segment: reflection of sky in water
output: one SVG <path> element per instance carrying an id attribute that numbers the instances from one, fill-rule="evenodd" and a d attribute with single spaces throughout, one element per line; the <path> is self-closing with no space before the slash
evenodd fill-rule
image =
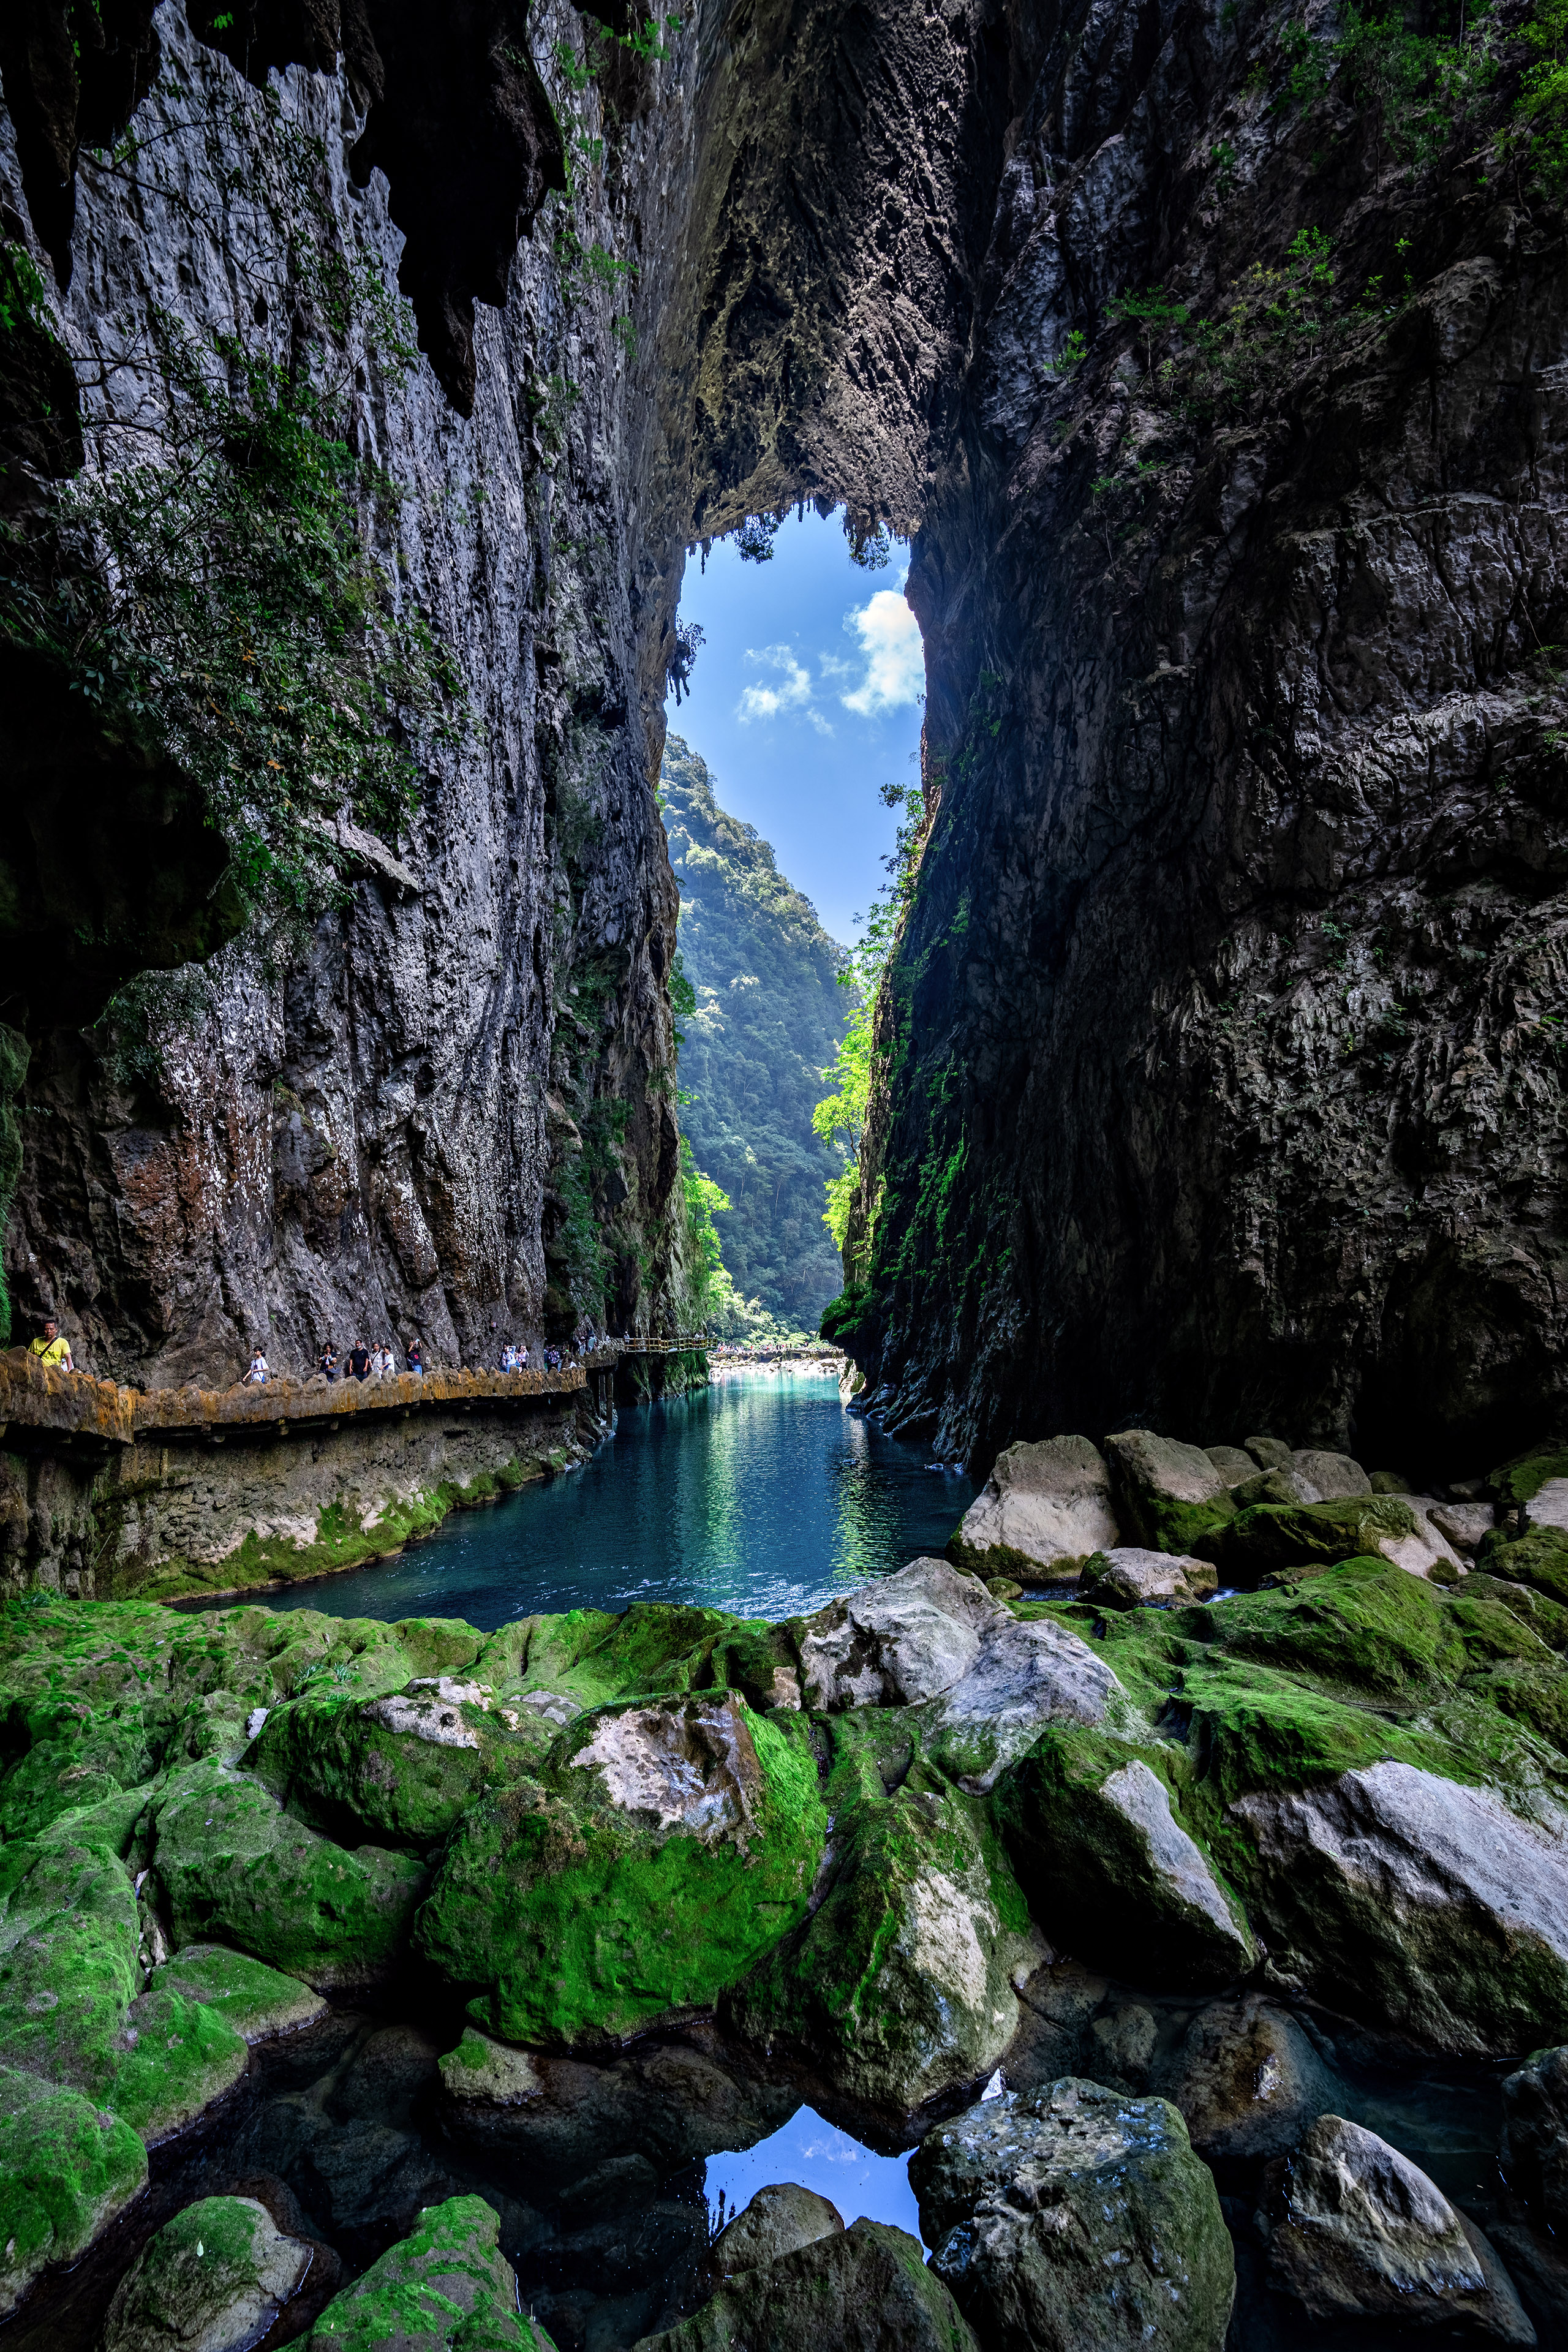
<path id="1" fill-rule="evenodd" d="M 921 2235 L 917 2203 L 908 2178 L 908 2157 L 881 2158 L 805 2106 L 783 2127 L 748 2151 L 713 2156 L 707 2160 L 705 2184 L 710 2212 L 716 2222 L 720 2198 L 723 2195 L 726 2221 L 743 2208 L 761 2187 L 777 2183 L 797 2183 L 828 2199 L 847 2226 L 862 2216 L 898 2226 L 918 2239 Z"/>
<path id="2" fill-rule="evenodd" d="M 489 1630 L 518 1615 L 585 1606 L 617 1611 L 637 1601 L 681 1601 L 775 1620 L 810 1607 L 867 1577 L 891 1572 L 922 1551 L 940 1552 L 975 1491 L 967 1478 L 931 1468 L 925 1450 L 887 1437 L 842 1407 L 831 1380 L 754 1374 L 723 1380 L 694 1397 L 622 1412 L 618 1432 L 581 1471 L 529 1488 L 494 1507 L 454 1514 L 434 1538 L 392 1561 L 260 1598 L 270 1607 L 307 1606 L 343 1616 L 453 1615 Z"/>

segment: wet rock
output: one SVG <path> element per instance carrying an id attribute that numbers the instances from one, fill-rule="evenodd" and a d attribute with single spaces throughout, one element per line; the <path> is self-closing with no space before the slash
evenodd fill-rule
<path id="1" fill-rule="evenodd" d="M 1568 2262 L 1556 2244 L 1513 2222 L 1493 2225 L 1489 2235 L 1508 2270 L 1526 2313 L 1535 2327 L 1543 2352 L 1561 2352 L 1568 2343 Z"/>
<path id="2" fill-rule="evenodd" d="M 1377 2136 L 1337 2115 L 1325 2115 L 1311 2127 L 1286 2171 L 1282 2217 L 1270 2232 L 1269 2280 L 1297 2297 L 1315 2318 L 1383 2317 L 1407 2327 L 1468 2326 L 1490 2341 L 1530 2347 L 1536 2339 L 1506 2273 L 1482 2239 L 1419 2168 Z"/>
<path id="3" fill-rule="evenodd" d="M 1218 1574 L 1211 1562 L 1187 1555 L 1121 1548 L 1098 1554 L 1084 1565 L 1084 1593 L 1101 1607 L 1125 1608 L 1157 1605 L 1184 1605 L 1209 1599 L 1218 1588 Z"/>
<path id="4" fill-rule="evenodd" d="M 213 2197 L 188 2207 L 156 2232 L 117 2287 L 104 2326 L 103 2352 L 242 2352 L 258 2340 L 303 2282 L 311 2262 L 311 2248 L 280 2231 L 262 2205 L 248 2197 Z"/>
<path id="5" fill-rule="evenodd" d="M 861 1706 L 905 1706 L 931 1698 L 957 1684 L 979 1656 L 983 1631 L 1008 1616 L 977 1580 L 934 1558 L 921 1558 L 889 1578 L 868 1585 L 808 1619 L 800 1643 L 802 1680 L 807 1705 L 827 1712 Z"/>
<path id="6" fill-rule="evenodd" d="M 1502 2087 L 1505 2125 L 1502 2163 L 1510 2186 L 1529 2199 L 1553 2226 L 1568 2226 L 1568 2046 L 1534 2053 L 1527 2063 L 1506 2078 Z"/>
<path id="7" fill-rule="evenodd" d="M 597 2062 L 525 2051 L 492 2040 L 471 2026 L 438 2066 L 451 2128 L 462 2138 L 504 2147 L 539 2195 L 586 2178 L 619 2150 L 646 2158 L 660 2179 L 718 2150 L 749 2147 L 784 2125 L 799 2103 L 791 2085 L 741 2070 L 729 2052 L 645 2038 L 628 2052 Z"/>
<path id="8" fill-rule="evenodd" d="M 942 2282 L 927 2268 L 918 2241 L 890 2226 L 861 2219 L 849 2227 L 736 2276 L 695 2315 L 660 2335 L 642 2338 L 636 2352 L 732 2352 L 739 2346 L 766 2346 L 770 2352 L 977 2352 L 973 2336 Z"/>
<path id="9" fill-rule="evenodd" d="M 1135 2093 L 1146 2090 L 1157 2043 L 1158 2023 L 1152 2011 L 1139 2003 L 1122 2003 L 1095 2019 L 1090 2029 L 1090 2047 L 1094 2079 L 1111 2084 Z"/>
<path id="10" fill-rule="evenodd" d="M 150 1986 L 179 1992 L 221 2017 L 250 2045 L 315 2022 L 327 2012 L 325 2000 L 300 1979 L 281 1973 L 226 1947 L 215 1944 L 192 1944 L 181 1948 L 166 1965 L 154 1971 Z"/>
<path id="11" fill-rule="evenodd" d="M 1241 2001 L 1212 2004 L 1193 2019 L 1178 2055 L 1160 2079 L 1160 2091 L 1181 2110 L 1194 2145 L 1208 2161 L 1279 2157 L 1298 2142 L 1318 2116 L 1331 2108 L 1342 2092 L 1302 2028 L 1284 2010 L 1258 1995 L 1249 1995 Z"/>
<path id="12" fill-rule="evenodd" d="M 248 2059 L 247 2044 L 234 2027 L 210 2009 L 165 1986 L 156 1985 L 130 2006 L 118 2041 L 122 2052 L 109 2095 L 115 2110 L 134 2126 L 151 2147 L 174 2134 L 234 2088 L 246 2074 Z"/>
<path id="13" fill-rule="evenodd" d="M 149 2166 L 143 2143 L 128 2123 L 77 2093 L 12 2067 L 0 2065 L 0 2316 L 12 2311 L 47 2266 L 72 2263 L 146 2185 Z"/>
<path id="14" fill-rule="evenodd" d="M 554 2352 L 549 2336 L 519 2310 L 516 2276 L 499 2249 L 500 2220 L 493 2208 L 477 2196 L 454 2197 L 422 2212 L 415 2229 L 331 2301 L 317 2319 L 307 2344 L 309 2352 L 373 2352 L 390 2342 L 408 2352 Z"/>
<path id="15" fill-rule="evenodd" d="M 1005 1575 L 1025 1584 L 1074 1579 L 1084 1558 L 1119 1544 L 1120 1534 L 1110 1500 L 1109 1472 L 1103 1457 L 1089 1440 L 1071 1435 L 1011 1445 L 999 1454 L 988 1482 L 966 1514 L 948 1549 L 956 1563 L 984 1576 Z"/>
<path id="16" fill-rule="evenodd" d="M 426 1874 L 413 1858 L 365 1844 L 350 1852 L 312 1832 L 286 1811 L 259 1782 L 222 1765 L 205 1765 L 176 1775 L 154 1807 L 154 1866 L 166 1894 L 177 1944 L 223 1939 L 324 1991 L 374 1981 L 402 1949 Z"/>
<path id="17" fill-rule="evenodd" d="M 1174 1816 L 1168 1790 L 1147 1762 L 1111 1738 L 1049 1730 L 998 1785 L 995 1811 L 1011 1857 L 1034 1914 L 1055 1942 L 1091 1964 L 1173 1988 L 1224 1985 L 1246 1971 L 1256 1954 L 1250 1932 L 1231 1906 L 1205 1853 Z"/>
<path id="18" fill-rule="evenodd" d="M 1234 1802 L 1230 1816 L 1253 1843 L 1255 1859 L 1247 1891 L 1249 1909 L 1277 1956 L 1291 1951 L 1308 1980 L 1356 1999 L 1366 2011 L 1441 2049 L 1509 2055 L 1550 2032 L 1568 2033 L 1568 1833 L 1558 1817 L 1524 1820 L 1490 1791 L 1468 1787 L 1391 1759 L 1343 1774 L 1326 1785 L 1294 1792 L 1255 1792 Z"/>
<path id="19" fill-rule="evenodd" d="M 1091 2021 L 1108 1992 L 1106 1979 L 1070 1959 L 1054 1959 L 1021 1978 L 1017 1985 L 1021 2007 L 1020 2026 L 1005 2055 L 1006 2087 L 1020 2094 L 1036 2090 L 1065 2075 L 1090 2073 L 1092 2065 Z"/>
<path id="20" fill-rule="evenodd" d="M 979 1654 L 960 1680 L 930 1707 L 925 1748 L 934 1762 L 969 1790 L 988 1790 L 1005 1766 L 1026 1752 L 1042 1728 L 1050 1723 L 1101 1724 L 1119 1685 L 1112 1670 L 1078 1633 L 1047 1617 L 1021 1623 L 1004 1612 L 983 1631 Z"/>
<path id="21" fill-rule="evenodd" d="M 1036 1968 L 1043 1956 L 1018 1889 L 994 1847 L 978 1805 L 960 1793 L 912 1775 L 888 1802 L 858 1804 L 836 1832 L 830 1886 L 810 1920 L 740 1987 L 728 2006 L 739 2029 L 763 2052 L 780 2043 L 826 2077 L 839 2093 L 902 2116 L 941 2094 L 985 2078 L 1000 2061 L 1019 2022 L 1015 1975 Z"/>
<path id="22" fill-rule="evenodd" d="M 1371 1481 L 1362 1465 L 1347 1455 L 1330 1452 L 1309 1449 L 1295 1452 L 1290 1467 L 1304 1502 L 1310 1504 L 1371 1494 Z"/>
<path id="23" fill-rule="evenodd" d="M 1235 2293 L 1234 2261 L 1212 2176 L 1191 2148 L 1181 2116 L 1163 2099 L 1133 2099 L 1089 2082 L 1067 2077 L 1033 2095 L 987 2102 L 930 2131 L 910 2164 L 925 2239 L 934 2250 L 931 2263 L 984 2342 L 1054 2352 L 1118 2352 L 1137 2346 L 1220 2352 Z"/>
<path id="24" fill-rule="evenodd" d="M 1201 1450 L 1140 1430 L 1130 1430 L 1107 1437 L 1105 1446 L 1120 1522 L 1142 1546 L 1184 1554 L 1235 1515 L 1228 1484 Z"/>
<path id="25" fill-rule="evenodd" d="M 744 2210 L 727 2225 L 714 2243 L 712 2260 L 719 2275 L 727 2278 L 801 2249 L 844 2230 L 843 2219 L 830 2201 L 801 2185 L 790 2183 L 760 2188 Z"/>
<path id="26" fill-rule="evenodd" d="M 707 2007 L 805 1916 L 827 1825 L 804 1719 L 754 1715 L 738 1696 L 696 1696 L 586 1715 L 555 1739 L 536 1781 L 481 1798 L 467 1811 L 420 1916 L 416 1943 L 455 1981 L 483 1988 L 474 2016 L 508 2039 L 552 2046 L 624 2036 L 673 2012 Z"/>

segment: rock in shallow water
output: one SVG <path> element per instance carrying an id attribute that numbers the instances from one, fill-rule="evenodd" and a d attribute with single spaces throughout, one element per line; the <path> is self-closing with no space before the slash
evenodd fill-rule
<path id="1" fill-rule="evenodd" d="M 1185 1605 L 1207 1600 L 1217 1591 L 1218 1573 L 1211 1562 L 1184 1554 L 1120 1548 L 1097 1554 L 1084 1565 L 1084 1596 L 1100 1607 L 1123 1608 L 1152 1605 Z"/>
<path id="2" fill-rule="evenodd" d="M 643 2338 L 636 2352 L 738 2352 L 742 2346 L 773 2352 L 978 2352 L 974 2337 L 942 2281 L 926 2266 L 918 2241 L 889 2226 L 860 2218 L 847 2231 L 832 2234 L 738 2275 L 696 2315 L 661 2335 Z"/>
<path id="3" fill-rule="evenodd" d="M 757 2191 L 744 2210 L 725 2227 L 714 2243 L 712 2260 L 720 2274 L 727 2279 L 844 2231 L 843 2220 L 830 2201 L 797 2183 L 767 2185 Z"/>
<path id="4" fill-rule="evenodd" d="M 1008 1576 L 1025 1583 L 1073 1579 L 1086 1557 L 1116 1545 L 1121 1538 L 1110 1499 L 1109 1471 L 1100 1453 L 1088 1439 L 1070 1435 L 1008 1446 L 999 1454 L 984 1488 L 968 1510 L 948 1549 L 956 1562 L 984 1576 Z"/>
<path id="5" fill-rule="evenodd" d="M 75 2262 L 106 2226 L 145 2186 L 149 2173 L 145 2146 L 128 2124 L 74 2091 L 47 2084 L 31 2074 L 0 2064 L 0 2317 L 11 2313 L 46 2266 Z"/>
<path id="6" fill-rule="evenodd" d="M 311 2248 L 280 2231 L 262 2205 L 250 2198 L 214 2197 L 185 2208 L 154 2235 L 121 2283 L 110 2303 L 104 2328 L 103 2352 L 240 2352 L 258 2340 L 302 2283 L 311 2263 Z"/>
<path id="7" fill-rule="evenodd" d="M 320 2315 L 308 2340 L 307 2352 L 555 2352 L 544 2330 L 519 2311 L 516 2275 L 499 2249 L 500 2221 L 495 2210 L 478 2196 L 461 2196 L 426 2209 L 410 2235 L 390 2249 Z"/>
<path id="8" fill-rule="evenodd" d="M 1271 2233 L 1269 2272 L 1272 2282 L 1296 2296 L 1315 2318 L 1384 2317 L 1409 2326 L 1468 2326 L 1493 2342 L 1533 2346 L 1536 2336 L 1505 2273 L 1482 2238 L 1419 2168 L 1376 2135 L 1337 2115 L 1324 2115 L 1311 2128 L 1287 2170 L 1282 2217 Z"/>
<path id="9" fill-rule="evenodd" d="M 1234 2259 L 1212 2176 L 1192 2149 L 1180 2114 L 1163 2100 L 1130 2098 L 1089 2082 L 1068 2077 L 1032 2095 L 984 2103 L 928 2134 L 910 2166 L 935 2268 L 985 2344 L 1015 2352 L 1220 2352 L 1235 2293 Z"/>
<path id="10" fill-rule="evenodd" d="M 1534 2053 L 1527 2064 L 1509 2076 L 1502 2085 L 1505 2123 L 1503 2168 L 1510 2186 L 1535 2204 L 1547 2221 L 1560 2230 L 1568 2224 L 1568 2046 Z"/>
<path id="11" fill-rule="evenodd" d="M 1159 2088 L 1182 2112 L 1194 2147 L 1208 2159 L 1276 2158 L 1296 2144 L 1317 2116 L 1334 2105 L 1341 2089 L 1300 2025 L 1287 2011 L 1254 1994 L 1240 2001 L 1211 2004 L 1194 2018 L 1173 2065 L 1161 2077 Z"/>
<path id="12" fill-rule="evenodd" d="M 1254 1843 L 1256 1861 L 1248 1889 L 1248 1906 L 1277 1952 L 1289 1947 L 1316 1982 L 1355 1986 L 1364 2007 L 1395 2026 L 1418 2019 L 1423 2039 L 1440 2049 L 1511 2055 L 1549 2035 L 1568 2032 L 1568 1824 L 1555 1811 L 1541 1821 L 1522 1819 L 1489 1790 L 1468 1788 L 1400 1761 L 1384 1761 L 1301 1792 L 1244 1795 L 1229 1811 Z"/>

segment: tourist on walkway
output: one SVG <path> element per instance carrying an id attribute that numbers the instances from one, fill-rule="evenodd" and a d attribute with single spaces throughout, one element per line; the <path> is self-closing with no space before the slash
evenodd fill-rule
<path id="1" fill-rule="evenodd" d="M 355 1341 L 349 1353 L 346 1365 L 347 1376 L 362 1381 L 368 1377 L 371 1365 L 370 1353 L 362 1339 Z"/>
<path id="2" fill-rule="evenodd" d="M 329 1382 L 336 1381 L 339 1377 L 337 1356 L 332 1344 L 329 1341 L 323 1345 L 317 1370 Z"/>
<path id="3" fill-rule="evenodd" d="M 50 1318 L 46 1320 L 43 1336 L 33 1339 L 30 1346 L 30 1354 L 47 1366 L 74 1372 L 75 1369 L 69 1342 L 59 1335 L 57 1321 Z"/>
<path id="4" fill-rule="evenodd" d="M 395 1357 L 389 1344 L 383 1342 L 373 1351 L 370 1365 L 371 1376 L 377 1379 L 394 1376 L 395 1370 Z"/>
<path id="5" fill-rule="evenodd" d="M 266 1384 L 271 1377 L 267 1359 L 258 1346 L 253 1352 L 248 1370 L 243 1377 L 242 1384 Z"/>
<path id="6" fill-rule="evenodd" d="M 417 1339 L 408 1347 L 408 1370 L 412 1376 L 424 1377 L 425 1368 L 421 1347 Z"/>

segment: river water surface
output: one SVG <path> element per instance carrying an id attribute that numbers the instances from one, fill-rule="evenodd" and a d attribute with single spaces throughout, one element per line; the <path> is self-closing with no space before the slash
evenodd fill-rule
<path id="1" fill-rule="evenodd" d="M 726 1376 L 695 1395 L 621 1412 L 616 1433 L 580 1471 L 524 1490 L 492 1507 L 455 1513 L 434 1537 L 391 1561 L 301 1584 L 266 1599 L 268 1605 L 393 1620 L 413 1615 L 457 1616 L 489 1632 L 517 1616 L 590 1606 L 617 1612 L 636 1601 L 679 1601 L 775 1621 L 809 1609 L 870 1577 L 892 1572 L 921 1553 L 941 1553 L 976 1490 L 969 1480 L 842 1407 L 835 1381 L 817 1376 L 746 1373 Z"/>

